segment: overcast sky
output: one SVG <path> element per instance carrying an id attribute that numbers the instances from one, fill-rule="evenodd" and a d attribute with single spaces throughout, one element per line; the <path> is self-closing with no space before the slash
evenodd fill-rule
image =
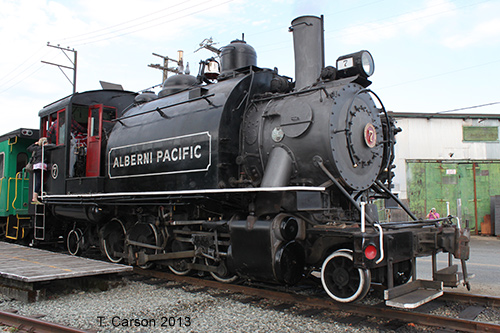
<path id="1" fill-rule="evenodd" d="M 212 37 L 219 48 L 244 35 L 246 41 L 256 49 L 258 66 L 279 69 L 280 74 L 294 77 L 292 37 L 287 28 L 295 17 L 309 15 L 325 15 L 326 65 L 334 65 L 338 56 L 365 49 L 371 52 L 375 61 L 372 89 L 379 95 L 387 109 L 398 112 L 435 112 L 466 108 L 462 113 L 500 113 L 500 0 L 414 0 L 410 1 L 390 0 L 339 1 L 335 0 L 186 0 L 182 1 L 164 0 L 0 0 L 0 38 L 2 45 L 0 56 L 0 134 L 22 127 L 38 128 L 38 112 L 42 107 L 72 93 L 72 86 L 59 68 L 41 63 L 42 60 L 71 67 L 71 62 L 60 50 L 46 46 L 48 42 L 78 51 L 77 91 L 100 89 L 99 80 L 120 84 L 127 90 L 138 91 L 161 83 L 163 73 L 146 65 L 163 61 L 151 53 L 177 58 L 177 50 L 183 50 L 192 74 L 197 75 L 199 61 L 213 56 L 208 50 L 195 51 L 203 40 Z M 66 75 L 72 80 L 73 72 L 66 69 Z M 71 60 L 74 53 L 67 53 Z"/>

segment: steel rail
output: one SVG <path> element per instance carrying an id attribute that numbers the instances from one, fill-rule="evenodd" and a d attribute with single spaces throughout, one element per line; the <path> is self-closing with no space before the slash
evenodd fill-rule
<path id="1" fill-rule="evenodd" d="M 445 300 L 473 304 L 479 304 L 494 307 L 500 307 L 500 297 L 496 296 L 479 295 L 463 293 L 455 292 L 445 292 L 443 296 L 439 299 Z"/>
<path id="2" fill-rule="evenodd" d="M 487 323 L 457 318 L 446 317 L 403 310 L 378 305 L 372 306 L 359 304 L 343 303 L 337 303 L 332 300 L 318 298 L 289 293 L 239 285 L 222 283 L 211 280 L 206 280 L 192 277 L 175 275 L 170 273 L 155 271 L 143 270 L 139 268 L 134 268 L 134 273 L 141 275 L 204 287 L 225 290 L 261 298 L 277 300 L 285 302 L 296 303 L 326 310 L 344 311 L 369 317 L 378 317 L 392 320 L 397 319 L 403 322 L 418 324 L 435 327 L 444 327 L 461 331 L 470 332 L 500 332 L 500 324 Z"/>
<path id="3" fill-rule="evenodd" d="M 17 331 L 21 332 L 54 333 L 87 333 L 92 331 L 88 331 L 66 326 L 37 319 L 23 316 L 16 314 L 8 312 L 0 311 L 0 323 L 7 326 L 14 327 Z"/>

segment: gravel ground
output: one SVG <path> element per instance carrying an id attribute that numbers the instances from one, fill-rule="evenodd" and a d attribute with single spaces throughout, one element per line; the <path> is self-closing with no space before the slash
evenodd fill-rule
<path id="1" fill-rule="evenodd" d="M 341 313 L 304 315 L 299 313 L 305 310 L 292 308 L 281 310 L 273 310 L 263 304 L 273 304 L 272 301 L 262 300 L 258 303 L 245 303 L 237 300 L 239 296 L 217 297 L 216 292 L 189 292 L 185 290 L 193 287 L 171 288 L 160 285 L 150 285 L 141 282 L 127 281 L 107 291 L 101 292 L 92 292 L 74 291 L 67 294 L 55 296 L 51 299 L 29 304 L 0 297 L 0 310 L 16 309 L 20 315 L 46 314 L 43 320 L 100 332 L 267 332 L 379 332 L 377 324 L 364 321 L 359 325 L 343 324 L 336 322 L 346 315 Z M 419 332 L 423 330 L 410 324 L 399 329 L 395 332 Z"/>

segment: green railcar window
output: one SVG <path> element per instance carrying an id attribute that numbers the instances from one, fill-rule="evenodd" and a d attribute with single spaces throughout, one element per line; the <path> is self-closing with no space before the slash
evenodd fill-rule
<path id="1" fill-rule="evenodd" d="M 498 141 L 498 127 L 494 126 L 490 127 L 486 126 L 463 126 L 463 141 L 476 142 L 487 142 Z"/>
<path id="2" fill-rule="evenodd" d="M 4 153 L 0 153 L 0 179 L 4 177 Z"/>

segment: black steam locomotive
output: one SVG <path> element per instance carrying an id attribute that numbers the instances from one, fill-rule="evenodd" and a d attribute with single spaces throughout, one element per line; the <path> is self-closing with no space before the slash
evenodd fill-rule
<path id="1" fill-rule="evenodd" d="M 464 272 L 469 252 L 469 233 L 447 219 L 418 221 L 408 212 L 415 222 L 379 223 L 375 199 L 396 198 L 391 192 L 393 149 L 398 128 L 387 114 L 379 98 L 368 88 L 374 60 L 366 50 L 337 58 L 336 67 L 324 65 L 323 38 L 323 18 L 306 16 L 295 19 L 290 27 L 294 39 L 296 82 L 274 70 L 256 67 L 256 51 L 243 40 L 235 40 L 220 50 L 220 71 L 214 70 L 215 58 L 200 62 L 199 76 L 180 74 L 169 77 L 158 94 L 105 90 L 76 93 L 40 110 L 42 137 L 51 133 L 54 145 L 43 150 L 49 166 L 42 190 L 41 205 L 36 205 L 33 222 L 34 239 L 40 242 L 64 238 L 70 253 L 76 255 L 87 249 L 99 247 L 110 262 L 134 264 L 147 269 L 154 264 L 167 267 L 176 274 L 183 275 L 195 271 L 207 272 L 219 281 L 230 282 L 240 278 L 292 285 L 308 275 L 319 275 L 326 292 L 338 302 L 350 302 L 363 299 L 373 282 L 386 286 L 386 298 L 398 307 L 402 302 L 393 300 L 402 294 L 424 290 L 426 294 L 410 307 L 441 295 L 443 285 L 458 286 L 457 265 L 439 270 L 433 264 L 434 282 L 416 279 L 416 258 L 447 252 L 462 260 Z M 75 122 L 87 128 L 87 133 L 75 132 Z"/>

